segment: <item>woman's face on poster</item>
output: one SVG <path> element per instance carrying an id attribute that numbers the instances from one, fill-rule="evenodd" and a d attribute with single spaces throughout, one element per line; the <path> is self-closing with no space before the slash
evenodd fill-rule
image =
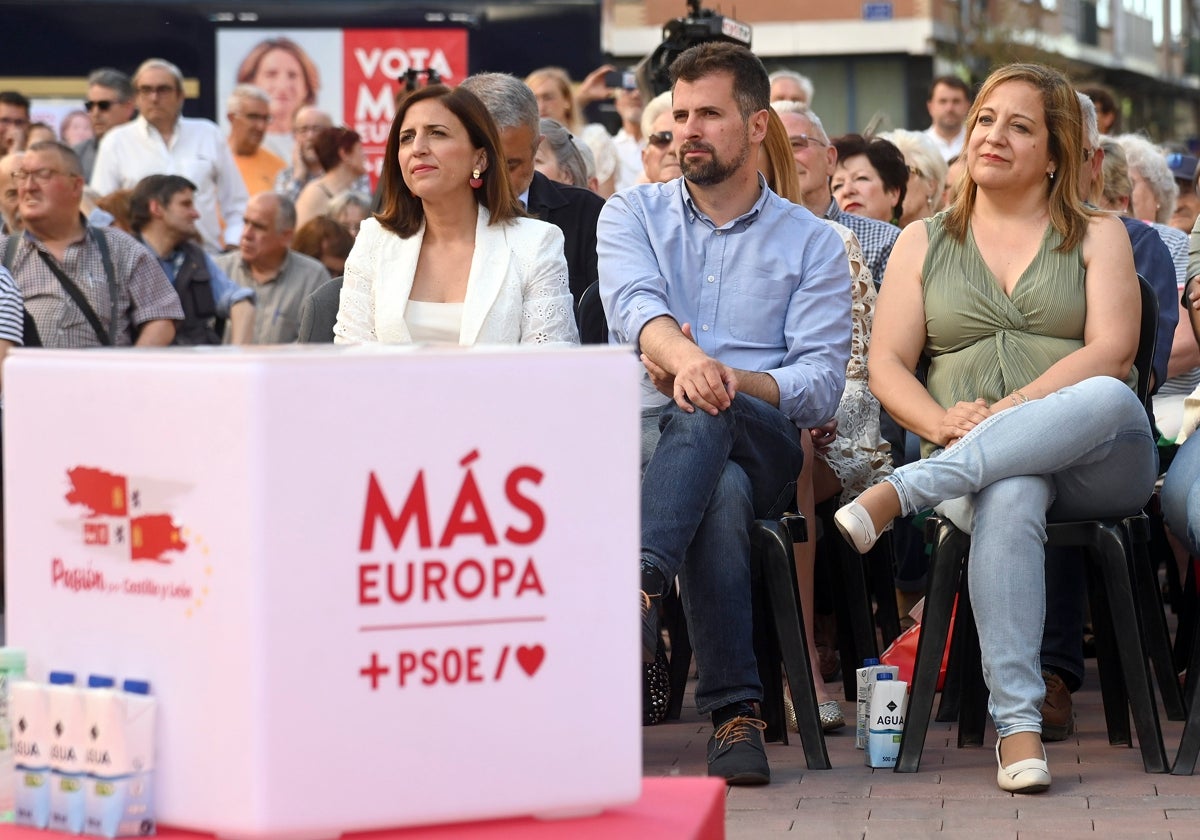
<path id="1" fill-rule="evenodd" d="M 304 103 L 309 94 L 302 66 L 297 58 L 285 49 L 272 49 L 263 56 L 252 83 L 266 91 L 271 96 L 271 120 L 269 132 L 290 132 L 293 116 Z"/>

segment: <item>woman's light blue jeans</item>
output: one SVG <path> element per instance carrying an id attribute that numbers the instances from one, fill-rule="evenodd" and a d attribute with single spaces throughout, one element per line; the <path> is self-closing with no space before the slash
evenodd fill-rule
<path id="1" fill-rule="evenodd" d="M 1200 554 L 1200 432 L 1189 437 L 1180 447 L 1171 463 L 1165 478 L 1161 494 L 1163 515 L 1167 525 L 1175 536 L 1183 541 L 1191 554 Z"/>
<path id="2" fill-rule="evenodd" d="M 1044 688 L 1039 659 L 1046 609 L 1044 571 L 1045 522 L 1126 516 L 1139 510 L 1151 496 L 1157 472 L 1155 447 L 1145 409 L 1128 386 L 1112 377 L 1095 377 L 989 417 L 951 447 L 930 458 L 898 468 L 887 480 L 897 489 L 905 516 L 930 508 L 944 500 L 975 493 L 969 581 L 971 600 L 979 633 L 983 671 L 990 692 L 989 709 L 1001 738 L 1019 732 L 1040 732 Z"/>

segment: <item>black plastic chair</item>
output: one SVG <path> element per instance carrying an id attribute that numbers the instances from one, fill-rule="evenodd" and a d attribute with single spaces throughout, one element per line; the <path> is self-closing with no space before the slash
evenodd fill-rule
<path id="1" fill-rule="evenodd" d="M 1182 712 L 1182 699 L 1171 671 L 1169 642 L 1157 582 L 1153 581 L 1147 551 L 1149 536 L 1146 515 L 1140 511 L 1122 519 L 1047 524 L 1048 545 L 1084 548 L 1103 699 L 1110 744 L 1131 744 L 1127 706 L 1131 709 L 1146 772 L 1166 772 L 1166 759 L 1146 656 L 1147 647 L 1154 661 L 1168 716 Z M 959 606 L 949 668 L 954 674 L 959 721 L 959 746 L 982 744 L 987 692 L 983 682 L 975 626 L 967 585 L 969 538 L 943 517 L 931 516 L 926 523 L 926 537 L 932 548 L 928 587 L 905 727 L 895 772 L 915 772 L 919 769 L 956 593 Z M 1153 291 L 1139 276 L 1142 304 L 1138 353 L 1135 358 L 1138 397 L 1148 406 L 1149 374 L 1157 331 L 1158 303 Z"/>
<path id="2" fill-rule="evenodd" d="M 831 767 L 820 722 L 798 595 L 792 545 L 808 539 L 806 519 L 798 514 L 788 514 L 778 520 L 756 520 L 751 535 L 751 567 L 755 652 L 763 688 L 762 714 L 766 725 L 765 740 L 789 743 L 784 711 L 782 677 L 786 675 L 808 769 L 827 769 Z M 691 661 L 691 649 L 681 603 L 673 595 L 664 601 L 665 623 L 671 643 L 671 694 L 667 719 L 678 719 Z"/>
<path id="3" fill-rule="evenodd" d="M 608 326 L 598 288 L 598 281 L 593 281 L 583 292 L 576 307 L 576 319 L 582 344 L 608 344 Z"/>

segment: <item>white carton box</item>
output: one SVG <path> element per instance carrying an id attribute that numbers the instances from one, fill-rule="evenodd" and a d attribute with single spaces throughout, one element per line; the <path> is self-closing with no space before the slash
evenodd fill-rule
<path id="1" fill-rule="evenodd" d="M 641 776 L 640 673 L 636 600 L 638 537 L 638 365 L 628 349 L 595 348 L 560 351 L 308 347 L 250 351 L 15 351 L 4 367 L 8 639 L 29 652 L 29 673 L 41 679 L 50 668 L 146 678 L 159 701 L 158 814 L 160 822 L 234 837 L 327 837 L 351 830 L 529 814 L 588 812 L 637 799 Z"/>

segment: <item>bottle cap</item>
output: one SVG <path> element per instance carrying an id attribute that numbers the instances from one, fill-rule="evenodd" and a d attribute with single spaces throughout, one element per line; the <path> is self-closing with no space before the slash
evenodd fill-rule
<path id="1" fill-rule="evenodd" d="M 115 679 L 111 677 L 100 675 L 90 675 L 87 684 L 89 688 L 112 688 L 115 684 Z"/>
<path id="2" fill-rule="evenodd" d="M 0 647 L 0 671 L 15 672 L 24 673 L 26 666 L 26 654 L 23 649 L 7 647 Z"/>
<path id="3" fill-rule="evenodd" d="M 49 676 L 49 683 L 52 685 L 73 685 L 75 682 L 75 675 L 71 672 L 52 671 Z"/>
<path id="4" fill-rule="evenodd" d="M 863 660 L 863 667 L 868 667 L 877 666 L 880 664 L 880 660 L 877 658 L 867 658 Z"/>
<path id="5" fill-rule="evenodd" d="M 877 675 L 877 681 L 889 681 L 894 679 L 894 675 L 889 672 L 882 672 Z"/>
<path id="6" fill-rule="evenodd" d="M 127 679 L 123 683 L 123 690 L 128 693 L 143 695 L 150 695 L 150 686 L 148 681 Z"/>

